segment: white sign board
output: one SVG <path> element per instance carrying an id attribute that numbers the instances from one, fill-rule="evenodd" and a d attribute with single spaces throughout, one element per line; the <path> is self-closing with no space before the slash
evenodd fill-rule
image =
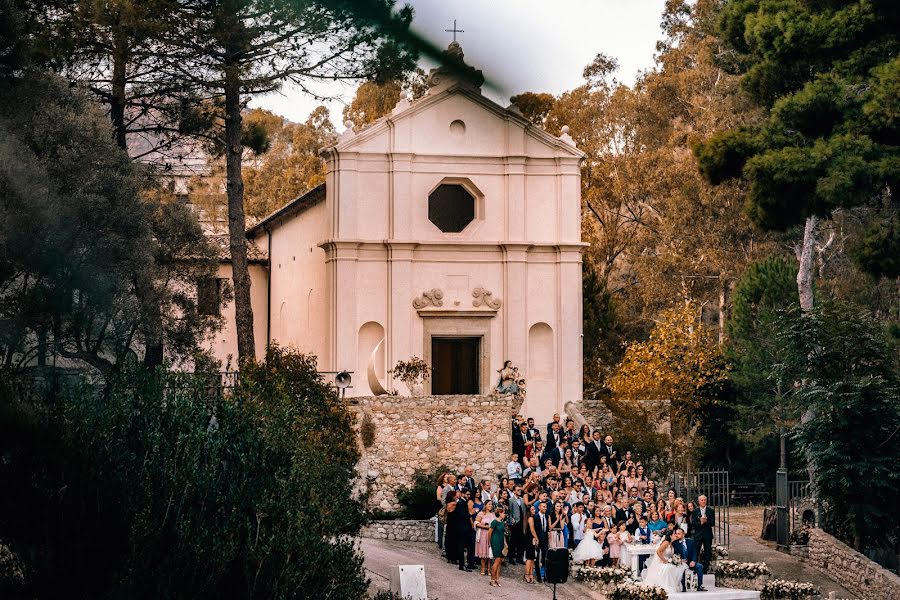
<path id="1" fill-rule="evenodd" d="M 392 568 L 390 590 L 404 598 L 408 598 L 412 600 L 428 600 L 427 595 L 424 569 L 424 565 L 399 565 Z"/>

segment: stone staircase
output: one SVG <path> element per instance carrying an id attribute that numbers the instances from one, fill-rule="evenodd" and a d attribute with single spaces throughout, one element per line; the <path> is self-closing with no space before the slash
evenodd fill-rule
<path id="1" fill-rule="evenodd" d="M 759 600 L 760 596 L 760 592 L 756 591 L 717 587 L 716 588 L 715 575 L 704 575 L 704 586 L 709 590 L 705 592 L 691 591 L 670 595 L 670 600 Z"/>

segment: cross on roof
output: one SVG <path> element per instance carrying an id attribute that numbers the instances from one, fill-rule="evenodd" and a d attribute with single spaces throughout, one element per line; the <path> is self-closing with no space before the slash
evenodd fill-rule
<path id="1" fill-rule="evenodd" d="M 453 24 L 453 28 L 451 29 L 446 29 L 443 31 L 448 32 L 452 32 L 453 34 L 453 42 L 456 42 L 456 34 L 459 33 L 465 32 L 466 31 L 457 29 L 457 21 L 458 20 L 454 19 Z"/>

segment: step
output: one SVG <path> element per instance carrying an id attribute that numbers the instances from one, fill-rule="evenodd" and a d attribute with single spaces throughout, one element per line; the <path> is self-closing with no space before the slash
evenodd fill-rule
<path id="1" fill-rule="evenodd" d="M 726 588 L 708 588 L 708 591 L 704 592 L 691 591 L 687 592 L 681 592 L 669 595 L 670 600 L 760 600 L 760 591 L 755 591 Z M 704 580 L 705 587 L 707 587 Z"/>

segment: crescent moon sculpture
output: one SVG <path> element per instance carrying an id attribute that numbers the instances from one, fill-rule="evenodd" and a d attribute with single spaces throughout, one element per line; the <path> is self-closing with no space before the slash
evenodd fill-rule
<path id="1" fill-rule="evenodd" d="M 375 371 L 375 361 L 376 355 L 386 338 L 383 338 L 375 347 L 369 358 L 367 369 L 367 376 L 369 387 L 374 396 L 387 395 L 388 391 L 381 384 Z"/>

